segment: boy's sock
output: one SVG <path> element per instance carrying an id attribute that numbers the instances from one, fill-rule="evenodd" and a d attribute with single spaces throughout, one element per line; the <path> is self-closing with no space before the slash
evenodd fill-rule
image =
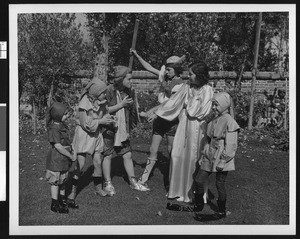
<path id="1" fill-rule="evenodd" d="M 78 183 L 79 180 L 74 178 L 72 178 L 71 185 L 72 183 L 72 187 L 71 192 L 68 197 L 68 199 L 74 200 L 76 196 L 77 191 Z"/>
<path id="2" fill-rule="evenodd" d="M 139 180 L 140 182 L 145 183 L 148 179 L 151 172 L 157 160 L 158 159 L 153 159 L 149 158 L 148 157 L 146 166 L 143 173 L 143 174 Z"/>

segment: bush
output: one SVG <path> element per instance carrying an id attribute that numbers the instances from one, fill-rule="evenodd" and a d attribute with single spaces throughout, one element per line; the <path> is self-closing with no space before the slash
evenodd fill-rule
<path id="1" fill-rule="evenodd" d="M 152 108 L 158 105 L 159 105 L 159 103 L 157 99 L 157 95 L 153 93 L 149 93 L 139 92 L 137 93 L 137 97 L 139 105 L 139 110 L 140 112 L 145 111 L 147 111 Z"/>

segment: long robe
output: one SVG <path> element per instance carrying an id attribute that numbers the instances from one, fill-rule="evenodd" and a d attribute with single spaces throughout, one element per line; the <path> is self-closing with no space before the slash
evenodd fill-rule
<path id="1" fill-rule="evenodd" d="M 193 202 L 193 194 L 192 190 L 193 180 L 193 175 L 196 168 L 196 164 L 199 160 L 201 155 L 200 154 L 205 142 L 206 122 L 202 119 L 211 111 L 211 100 L 213 96 L 213 90 L 211 86 L 205 85 L 199 89 L 193 89 L 187 84 L 183 84 L 176 94 L 175 94 L 167 101 L 163 103 L 156 113 L 160 117 L 170 121 L 177 117 L 179 118 L 179 124 L 174 139 L 171 157 L 169 177 L 170 179 L 168 198 L 177 198 L 178 201 L 189 202 Z"/>

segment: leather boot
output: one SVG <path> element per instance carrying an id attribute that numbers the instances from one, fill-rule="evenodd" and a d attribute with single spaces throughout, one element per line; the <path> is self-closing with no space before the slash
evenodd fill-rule
<path id="1" fill-rule="evenodd" d="M 75 199 L 70 199 L 68 198 L 66 202 L 68 207 L 74 209 L 78 209 L 79 207 L 80 206 L 75 203 Z"/>
<path id="2" fill-rule="evenodd" d="M 218 208 L 219 209 L 217 213 L 216 213 L 218 218 L 221 219 L 221 218 L 225 218 L 226 216 L 226 200 L 220 201 L 222 200 L 217 200 Z"/>
<path id="3" fill-rule="evenodd" d="M 201 193 L 203 194 L 194 194 L 195 202 L 194 208 L 194 212 L 199 212 L 203 210 L 204 206 L 204 202 L 203 195 L 205 194 Z"/>
<path id="4" fill-rule="evenodd" d="M 58 200 L 52 199 L 51 207 L 51 211 L 55 212 L 56 213 L 69 213 L 68 207 L 64 207 L 60 204 Z"/>

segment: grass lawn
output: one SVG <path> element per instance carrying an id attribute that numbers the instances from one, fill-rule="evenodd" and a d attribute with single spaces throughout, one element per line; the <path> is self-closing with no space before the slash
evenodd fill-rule
<path id="1" fill-rule="evenodd" d="M 91 159 L 88 158 L 81 184 L 79 193 L 76 200 L 80 207 L 77 211 L 71 209 L 68 215 L 55 214 L 50 211 L 50 187 L 44 179 L 46 156 L 49 147 L 46 134 L 35 136 L 29 133 L 20 133 L 19 184 L 19 226 L 30 225 L 184 225 L 203 224 L 193 219 L 193 213 L 170 211 L 166 209 L 167 199 L 164 185 L 168 176 L 168 164 L 166 144 L 164 140 L 161 146 L 158 164 L 151 177 L 149 183 L 151 191 L 147 192 L 141 192 L 131 189 L 126 181 L 126 177 L 121 158 L 114 157 L 112 167 L 112 180 L 117 193 L 112 197 L 102 197 L 94 195 L 94 187 L 91 176 L 93 170 Z M 226 224 L 237 225 L 268 224 L 289 225 L 289 153 L 248 143 L 248 145 L 239 147 L 236 158 L 236 171 L 228 173 L 227 186 L 228 201 L 227 209 L 232 213 L 222 220 L 208 222 L 204 224 Z M 150 141 L 138 138 L 132 139 L 133 157 L 135 164 L 135 171 L 137 176 L 141 175 L 146 162 Z M 215 181 L 213 174 L 210 180 L 210 192 L 217 198 L 217 193 L 214 185 Z M 212 211 L 216 202 L 214 197 L 211 206 L 206 205 L 204 211 Z"/>

